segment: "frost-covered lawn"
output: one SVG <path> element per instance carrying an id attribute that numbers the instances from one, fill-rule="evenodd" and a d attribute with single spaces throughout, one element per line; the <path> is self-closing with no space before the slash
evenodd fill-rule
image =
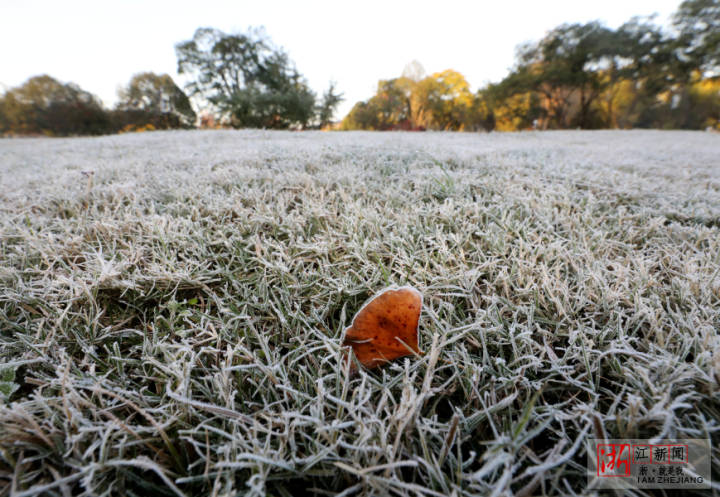
<path id="1" fill-rule="evenodd" d="M 720 135 L 700 132 L 556 132 L 515 134 L 214 132 L 197 131 L 136 134 L 97 138 L 0 140 L 0 418 L 0 495 L 201 495 L 278 495 L 345 490 L 346 495 L 437 495 L 503 492 L 519 495 L 585 493 L 586 438 L 711 437 L 715 472 L 720 458 Z M 341 366 L 341 332 L 368 297 L 389 284 L 413 284 L 426 298 L 420 325 L 422 359 L 406 358 L 349 379 Z"/>

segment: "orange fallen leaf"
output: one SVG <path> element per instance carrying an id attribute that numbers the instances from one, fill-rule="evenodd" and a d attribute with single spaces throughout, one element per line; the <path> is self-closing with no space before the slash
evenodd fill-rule
<path id="1" fill-rule="evenodd" d="M 355 355 L 360 363 L 367 368 L 373 368 L 400 357 L 421 353 L 418 347 L 418 326 L 422 305 L 422 294 L 412 286 L 390 288 L 383 291 L 367 303 L 357 312 L 350 326 L 345 329 L 344 346 L 351 346 Z"/>

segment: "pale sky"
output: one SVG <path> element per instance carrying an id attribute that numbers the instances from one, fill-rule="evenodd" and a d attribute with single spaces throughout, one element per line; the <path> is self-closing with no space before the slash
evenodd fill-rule
<path id="1" fill-rule="evenodd" d="M 656 21 L 665 24 L 681 0 L 566 0 L 422 1 L 368 0 L 349 2 L 334 1 L 210 0 L 120 0 L 113 2 L 98 0 L 0 0 L 0 89 L 17 86 L 33 75 L 48 74 L 63 82 L 74 82 L 100 97 L 107 106 L 115 105 L 117 87 L 127 83 L 133 74 L 146 71 L 170 74 L 181 87 L 184 81 L 177 76 L 174 44 L 191 38 L 197 27 L 215 27 L 227 32 L 246 30 L 248 26 L 263 26 L 274 43 L 283 47 L 318 95 L 334 80 L 346 98 L 335 118 L 343 117 L 357 100 L 366 100 L 374 93 L 378 80 L 399 76 L 406 64 L 415 59 L 421 63 L 428 74 L 452 68 L 465 75 L 473 90 L 487 83 L 502 80 L 514 62 L 515 47 L 522 42 L 541 38 L 548 30 L 562 23 L 602 20 L 610 27 L 617 27 L 633 16 L 658 14 Z"/>

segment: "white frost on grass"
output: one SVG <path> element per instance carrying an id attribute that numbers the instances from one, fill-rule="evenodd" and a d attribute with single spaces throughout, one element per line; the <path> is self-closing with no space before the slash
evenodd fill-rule
<path id="1" fill-rule="evenodd" d="M 0 407 L 0 493 L 67 493 L 286 494 L 323 489 L 355 495 L 432 495 L 504 493 L 561 495 L 585 490 L 585 437 L 632 438 L 675 437 L 712 438 L 717 467 L 720 441 L 720 137 L 711 133 L 644 131 L 550 132 L 503 134 L 197 131 L 161 132 L 93 138 L 0 140 L 0 355 L 15 372 L 11 403 Z M 409 358 L 346 378 L 339 342 L 342 330 L 367 297 L 391 284 L 410 284 L 424 292 L 424 308 L 420 326 L 422 359 Z"/>

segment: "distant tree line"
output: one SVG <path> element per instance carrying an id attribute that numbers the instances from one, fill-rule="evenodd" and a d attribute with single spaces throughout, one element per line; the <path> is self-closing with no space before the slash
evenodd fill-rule
<path id="1" fill-rule="evenodd" d="M 63 83 L 47 75 L 36 76 L 0 95 L 0 135 L 45 135 L 49 136 L 94 135 L 130 131 L 195 127 L 198 119 L 188 96 L 193 97 L 205 110 L 202 122 L 213 122 L 223 126 L 284 129 L 291 128 L 303 129 L 327 127 L 342 97 L 333 82 L 319 99 L 283 49 L 275 46 L 261 30 L 251 28 L 247 33 L 227 34 L 212 28 L 197 29 L 193 39 L 177 44 L 178 72 L 187 78 L 186 92 L 179 88 L 170 76 L 148 72 L 135 75 L 118 93 L 118 102 L 113 109 L 105 109 L 98 98 L 73 83 Z"/>
<path id="2" fill-rule="evenodd" d="M 0 134 L 61 136 L 80 135 L 96 135 L 128 131 L 156 129 L 188 128 L 193 126 L 196 116 L 185 93 L 176 85 L 170 76 L 151 73 L 142 73 L 134 76 L 127 85 L 119 91 L 119 101 L 114 109 L 105 109 L 98 98 L 73 83 L 62 83 L 47 75 L 32 77 L 23 84 L 6 92 L 0 98 Z"/>
<path id="3" fill-rule="evenodd" d="M 664 28 L 647 19 L 634 18 L 615 30 L 598 22 L 559 25 L 539 41 L 519 46 L 514 67 L 506 79 L 473 92 L 463 74 L 450 70 L 426 75 L 419 63 L 411 63 L 400 77 L 379 81 L 375 96 L 356 104 L 340 124 L 340 129 L 409 130 L 496 130 L 589 128 L 720 128 L 720 0 L 685 0 L 674 15 L 670 27 Z M 201 123 L 240 128 L 305 129 L 329 127 L 342 96 L 332 82 L 321 96 L 316 95 L 283 49 L 274 45 L 262 30 L 250 28 L 246 33 L 227 33 L 211 28 L 199 28 L 191 39 L 175 45 L 179 73 L 188 81 L 183 91 L 168 75 L 138 73 L 119 92 L 117 106 L 107 110 L 98 98 L 73 83 L 62 83 L 49 76 L 36 76 L 0 95 L 0 134 L 91 135 L 140 130 L 195 127 L 198 119 L 190 100 L 203 109 Z"/>
<path id="4" fill-rule="evenodd" d="M 502 82 L 489 85 L 473 93 L 463 75 L 450 70 L 425 76 L 415 63 L 406 69 L 401 77 L 380 81 L 375 95 L 366 101 L 358 102 L 342 122 L 341 129 L 521 130 L 531 128 L 548 129 L 641 128 L 720 129 L 720 0 L 686 0 L 680 5 L 668 30 L 647 19 L 634 18 L 614 31 L 598 22 L 562 25 L 552 30 L 542 40 L 519 46 L 514 68 Z"/>

